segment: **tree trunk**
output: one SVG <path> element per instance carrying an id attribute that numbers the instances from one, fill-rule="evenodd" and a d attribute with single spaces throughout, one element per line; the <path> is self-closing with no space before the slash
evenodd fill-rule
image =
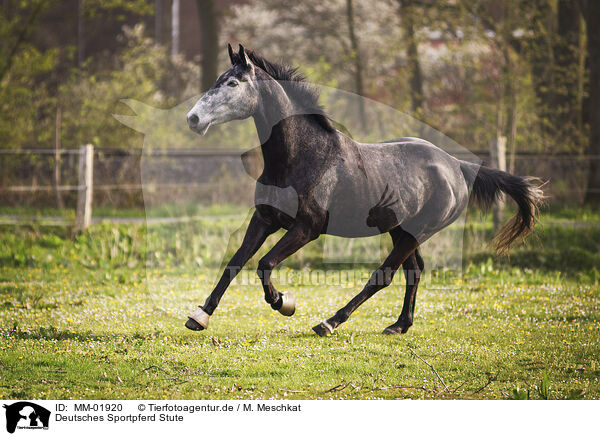
<path id="1" fill-rule="evenodd" d="M 154 28 L 155 36 L 155 43 L 161 44 L 163 39 L 163 4 L 162 0 L 155 0 L 155 30 Z"/>
<path id="2" fill-rule="evenodd" d="M 418 115 L 422 113 L 424 104 L 422 75 L 421 70 L 418 53 L 418 43 L 415 35 L 414 22 L 415 12 L 411 0 L 399 0 L 401 18 L 404 26 L 404 33 L 406 44 L 406 54 L 409 65 L 410 77 L 409 84 L 410 90 L 411 106 L 413 113 Z"/>
<path id="3" fill-rule="evenodd" d="M 57 208 L 62 210 L 64 208 L 64 204 L 62 196 L 62 192 L 59 190 L 61 182 L 61 170 L 60 172 L 61 165 L 60 161 L 61 161 L 60 151 L 61 147 L 61 108 L 58 104 L 56 109 L 55 128 L 55 155 L 54 182 L 55 186 L 56 206 Z"/>
<path id="4" fill-rule="evenodd" d="M 554 75 L 555 81 L 552 90 L 554 94 L 552 107 L 554 111 L 553 122 L 557 136 L 556 140 L 574 150 L 580 142 L 580 133 L 578 129 L 578 120 L 580 116 L 581 107 L 578 103 L 578 95 L 579 47 L 581 17 L 578 0 L 558 0 L 558 30 L 554 45 L 554 54 L 556 62 Z"/>
<path id="5" fill-rule="evenodd" d="M 585 199 L 586 204 L 600 205 L 600 26 L 597 25 L 597 19 L 600 15 L 600 1 L 594 0 L 589 0 L 585 2 L 584 15 L 587 25 L 587 39 L 589 62 L 589 87 L 590 91 L 589 96 L 588 110 L 589 128 L 589 138 L 588 153 L 591 157 L 589 170 L 588 183 Z"/>
<path id="6" fill-rule="evenodd" d="M 180 41 L 180 0 L 173 0 L 171 10 L 171 54 L 173 58 L 179 55 Z"/>
<path id="7" fill-rule="evenodd" d="M 552 45 L 551 35 L 553 30 L 551 25 L 552 17 L 552 9 L 548 0 L 535 0 L 534 15 L 532 19 L 533 31 L 533 36 L 530 47 L 530 59 L 532 71 L 532 77 L 537 103 L 537 113 L 540 120 L 541 140 L 543 144 L 546 141 L 551 129 L 550 115 L 552 107 L 553 74 L 554 56 Z"/>
<path id="8" fill-rule="evenodd" d="M 346 3 L 347 20 L 349 32 L 349 36 L 352 52 L 352 56 L 355 66 L 355 90 L 359 97 L 358 101 L 359 107 L 359 114 L 361 125 L 363 132 L 366 130 L 366 115 L 363 97 L 364 97 L 364 91 L 363 70 L 360 52 L 359 42 L 355 32 L 354 21 L 354 13 L 352 0 L 347 0 Z"/>
<path id="9" fill-rule="evenodd" d="M 502 54 L 503 62 L 502 70 L 503 76 L 503 85 L 501 91 L 501 103 L 504 107 L 505 114 L 503 123 L 498 126 L 499 129 L 504 131 L 505 143 L 503 143 L 504 153 L 508 147 L 509 153 L 509 172 L 513 173 L 515 168 L 517 117 L 518 75 L 518 59 L 521 55 L 519 45 L 514 43 L 513 32 L 515 25 L 514 14 L 515 12 L 502 5 L 499 18 L 501 38 L 498 39 L 499 48 Z M 519 50 L 516 56 L 512 55 L 512 49 Z"/>
<path id="10" fill-rule="evenodd" d="M 196 0 L 199 17 L 200 26 L 201 54 L 202 58 L 201 63 L 202 76 L 201 77 L 201 85 L 202 91 L 205 91 L 213 85 L 218 76 L 219 29 L 219 17 L 215 7 L 215 0 Z"/>
<path id="11" fill-rule="evenodd" d="M 515 168 L 516 143 L 517 121 L 517 99 L 518 91 L 516 88 L 517 81 L 515 67 L 511 58 L 509 45 L 507 41 L 503 41 L 503 53 L 505 65 L 504 66 L 504 90 L 506 117 L 506 122 L 505 135 L 508 139 L 507 144 L 507 148 L 509 151 L 509 172 L 513 173 Z"/>
<path id="12" fill-rule="evenodd" d="M 78 66 L 81 69 L 85 60 L 85 0 L 78 0 L 78 25 L 77 29 L 78 33 L 77 42 Z"/>

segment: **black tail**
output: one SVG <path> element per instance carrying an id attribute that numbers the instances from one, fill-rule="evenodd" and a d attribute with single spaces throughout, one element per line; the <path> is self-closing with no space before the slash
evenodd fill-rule
<path id="1" fill-rule="evenodd" d="M 519 211 L 500 230 L 494 238 L 495 250 L 500 254 L 507 253 L 515 242 L 519 242 L 532 232 L 534 226 L 537 221 L 538 208 L 542 204 L 544 197 L 539 179 L 528 177 L 519 177 L 500 170 L 461 161 L 461 169 L 472 190 L 473 195 L 477 203 L 486 208 L 492 205 L 500 196 L 501 192 L 508 194 L 516 203 Z"/>

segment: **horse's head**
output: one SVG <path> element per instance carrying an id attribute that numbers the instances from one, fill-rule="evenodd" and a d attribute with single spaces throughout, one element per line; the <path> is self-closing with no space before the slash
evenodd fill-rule
<path id="1" fill-rule="evenodd" d="M 196 103 L 187 115 L 187 121 L 190 129 L 204 135 L 210 126 L 225 123 L 232 120 L 245 119 L 253 115 L 258 105 L 259 97 L 259 91 L 256 76 L 256 70 L 241 44 L 238 53 L 233 52 L 232 47 L 228 44 L 229 55 L 232 66 L 219 77 L 215 83 Z"/>

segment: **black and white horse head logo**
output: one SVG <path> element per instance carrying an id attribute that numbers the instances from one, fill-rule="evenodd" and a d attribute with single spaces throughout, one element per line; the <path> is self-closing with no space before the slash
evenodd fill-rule
<path id="1" fill-rule="evenodd" d="M 25 401 L 21 401 L 8 405 L 2 405 L 6 410 L 6 428 L 9 433 L 14 433 L 17 428 L 22 429 L 48 429 L 51 412 L 45 408 L 34 403 Z"/>

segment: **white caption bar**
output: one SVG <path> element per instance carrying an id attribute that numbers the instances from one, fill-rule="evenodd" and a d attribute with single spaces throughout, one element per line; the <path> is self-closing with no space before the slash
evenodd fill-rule
<path id="1" fill-rule="evenodd" d="M 598 401 L 314 401 L 156 401 L 152 400 L 110 401 L 53 401 L 3 400 L 5 407 L 1 425 L 11 433 L 22 436 L 39 434 L 30 430 L 44 429 L 43 435 L 111 436 L 137 434 L 169 434 L 176 431 L 180 434 L 209 435 L 235 434 L 252 435 L 340 434 L 345 435 L 363 434 L 370 435 L 405 434 L 443 435 L 450 434 L 472 435 L 541 434 L 588 434 L 597 424 Z"/>

